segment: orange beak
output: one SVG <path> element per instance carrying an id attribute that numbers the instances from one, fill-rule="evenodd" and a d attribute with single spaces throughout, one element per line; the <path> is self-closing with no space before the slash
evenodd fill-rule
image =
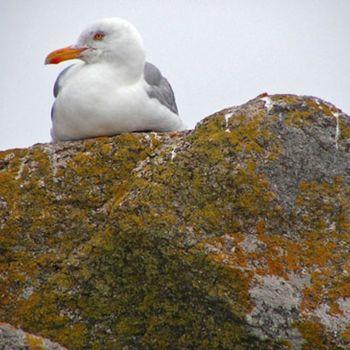
<path id="1" fill-rule="evenodd" d="M 45 60 L 45 64 L 57 64 L 63 61 L 73 59 L 79 58 L 81 53 L 87 49 L 88 48 L 80 48 L 71 46 L 56 50 L 52 52 L 47 56 Z"/>

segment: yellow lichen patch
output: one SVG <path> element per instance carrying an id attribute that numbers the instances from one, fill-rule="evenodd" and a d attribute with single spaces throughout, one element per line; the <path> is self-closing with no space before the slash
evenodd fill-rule
<path id="1" fill-rule="evenodd" d="M 110 155 L 113 149 L 112 144 L 110 143 L 102 143 L 100 147 L 100 152 L 104 155 L 108 155 L 106 156 Z"/>
<path id="2" fill-rule="evenodd" d="M 266 116 L 263 112 L 259 112 L 252 118 L 248 118 L 242 114 L 230 119 L 229 124 L 231 127 L 230 132 L 226 132 L 221 136 L 228 139 L 235 147 L 236 151 L 240 152 L 244 151 L 245 152 L 259 154 L 264 154 L 264 158 L 271 160 L 275 160 L 280 152 L 280 146 L 277 141 L 275 136 L 268 128 L 270 120 L 266 120 Z M 268 143 L 270 147 L 266 147 Z"/>
<path id="3" fill-rule="evenodd" d="M 7 202 L 6 209 L 11 211 L 13 216 L 19 215 L 18 210 L 19 200 L 21 192 L 18 183 L 18 175 L 20 171 L 21 167 L 21 162 L 22 152 L 14 154 L 13 151 L 8 151 L 4 152 L 0 152 L 0 183 L 2 184 L 0 187 L 0 196 Z"/>
<path id="4" fill-rule="evenodd" d="M 308 111 L 293 111 L 288 113 L 287 117 L 285 118 L 285 122 L 288 126 L 299 127 L 299 128 L 306 124 L 307 124 L 312 122 L 313 114 Z"/>
<path id="5" fill-rule="evenodd" d="M 26 345 L 28 348 L 28 350 L 43 350 L 45 349 L 43 339 L 34 335 L 26 333 L 26 337 L 25 335 L 26 341 Z"/>
<path id="6" fill-rule="evenodd" d="M 223 145 L 227 146 L 225 152 L 239 152 L 255 154 L 270 160 L 276 159 L 281 149 L 277 138 L 275 134 L 269 130 L 269 125 L 273 122 L 271 118 L 266 118 L 265 112 L 258 110 L 253 114 L 249 116 L 242 113 L 234 114 L 228 120 L 223 112 L 219 112 L 209 122 L 205 122 L 197 128 L 193 136 L 193 143 L 195 147 L 204 146 L 205 151 L 209 157 L 219 160 L 224 154 L 220 153 Z M 223 123 L 228 124 L 223 128 Z M 208 139 L 208 132 L 211 134 Z M 213 146 L 208 147 L 208 143 Z"/>
<path id="7" fill-rule="evenodd" d="M 47 176 L 50 174 L 51 170 L 51 166 L 50 161 L 46 153 L 42 149 L 38 147 L 39 148 L 33 148 L 32 153 L 31 151 L 30 157 L 31 161 L 37 163 L 36 172 L 36 177 L 42 176 Z"/>
<path id="8" fill-rule="evenodd" d="M 349 342 L 350 342 L 350 326 L 349 324 L 346 328 L 340 335 L 343 339 Z"/>
<path id="9" fill-rule="evenodd" d="M 315 234 L 321 237 L 328 234 L 331 239 L 338 239 L 340 234 L 348 234 L 347 230 L 349 223 L 349 218 L 347 214 L 347 209 L 349 205 L 349 196 L 348 198 L 349 188 L 345 186 L 342 177 L 336 177 L 326 182 L 319 183 L 315 182 L 299 182 L 300 193 L 297 197 L 295 203 L 298 210 L 305 208 L 305 212 L 298 218 L 303 222 L 306 227 L 312 227 Z"/>
<path id="10" fill-rule="evenodd" d="M 225 269 L 234 282 L 235 290 L 237 294 L 239 302 L 247 311 L 251 311 L 252 307 L 249 296 L 248 290 L 254 274 L 250 271 L 244 251 L 240 246 L 240 243 L 244 240 L 244 236 L 241 233 L 225 234 L 224 236 L 211 238 L 201 242 L 201 243 L 196 246 L 198 250 L 207 250 L 209 259 L 217 264 L 223 265 Z"/>
<path id="11" fill-rule="evenodd" d="M 302 345 L 302 350 L 326 350 L 333 349 L 332 345 L 331 345 L 327 339 L 325 331 L 321 324 L 314 321 L 306 320 L 307 321 L 295 323 L 306 342 Z"/>
<path id="12" fill-rule="evenodd" d="M 350 128 L 349 123 L 344 123 L 346 122 L 342 119 L 344 118 L 339 118 L 339 126 L 340 136 L 339 134 L 340 140 L 349 140 L 350 138 Z"/>
<path id="13" fill-rule="evenodd" d="M 312 98 L 309 98 L 305 99 L 305 104 L 313 110 L 313 111 L 318 112 L 322 112 L 324 115 L 333 117 L 333 114 L 339 111 L 336 107 L 319 99 Z"/>
<path id="14" fill-rule="evenodd" d="M 129 183 L 125 180 L 120 183 L 116 185 L 113 186 L 113 194 L 114 192 L 113 200 L 109 203 L 108 204 L 108 209 L 110 210 L 117 209 L 120 205 L 128 193 L 128 189 L 130 188 L 130 183 Z"/>
<path id="15" fill-rule="evenodd" d="M 41 326 L 41 329 L 44 335 L 51 335 L 45 332 L 45 324 L 51 324 L 53 329 L 62 327 L 67 321 L 67 317 L 57 312 L 57 308 L 56 303 L 58 299 L 57 295 L 53 293 L 47 295 L 34 293 L 27 300 L 23 300 L 18 303 L 13 319 L 21 323 L 23 322 L 27 324 L 27 327 L 36 327 Z"/>
<path id="16" fill-rule="evenodd" d="M 61 331 L 57 336 L 57 342 L 61 344 L 66 344 L 68 348 L 75 349 L 84 349 L 84 344 L 86 344 L 87 330 L 87 328 L 85 324 L 81 323 L 77 323 L 72 325 L 68 326 L 61 330 Z"/>
<path id="17" fill-rule="evenodd" d="M 156 148 L 161 145 L 161 143 L 159 137 L 155 136 L 157 135 L 153 133 L 151 135 L 151 146 L 152 150 L 154 148 Z"/>
<path id="18" fill-rule="evenodd" d="M 234 181 L 238 191 L 235 201 L 236 208 L 240 210 L 244 210 L 255 217 L 260 214 L 263 216 L 274 214 L 269 210 L 275 197 L 273 192 L 269 188 L 269 182 L 263 174 L 257 172 L 256 167 L 256 162 L 252 160 L 249 160 L 244 167 L 239 168 L 235 177 Z"/>
<path id="19" fill-rule="evenodd" d="M 310 99 L 305 99 L 305 104 L 311 109 L 317 111 L 320 109 L 320 104 L 321 102 L 316 100 L 312 98 L 308 98 Z"/>
<path id="20" fill-rule="evenodd" d="M 270 97 L 274 103 L 275 102 L 279 104 L 284 104 L 287 106 L 294 106 L 299 104 L 300 102 L 300 97 L 296 95 L 288 94 L 276 94 L 271 96 Z"/>

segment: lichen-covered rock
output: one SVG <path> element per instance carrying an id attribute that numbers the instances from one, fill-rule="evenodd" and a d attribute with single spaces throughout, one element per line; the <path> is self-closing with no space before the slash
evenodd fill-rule
<path id="1" fill-rule="evenodd" d="M 20 329 L 17 329 L 8 324 L 0 322 L 0 350 L 68 350 L 56 343 L 51 342 L 50 340 L 27 333 Z"/>
<path id="2" fill-rule="evenodd" d="M 243 106 L 226 109 L 203 120 L 192 133 L 168 134 L 140 133 L 68 143 L 37 145 L 27 149 L 0 152 L 0 319 L 56 341 L 70 349 L 328 349 L 350 349 L 350 118 L 333 106 L 317 98 L 288 95 L 259 96 Z"/>

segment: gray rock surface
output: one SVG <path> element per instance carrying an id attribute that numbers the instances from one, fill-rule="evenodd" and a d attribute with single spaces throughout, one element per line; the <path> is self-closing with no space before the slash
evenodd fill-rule
<path id="1" fill-rule="evenodd" d="M 248 349 L 337 350 L 350 348 L 350 270 L 349 257 L 350 235 L 350 118 L 334 106 L 317 98 L 291 95 L 263 95 L 237 107 L 228 108 L 202 120 L 193 131 L 175 134 L 137 133 L 75 142 L 36 145 L 27 149 L 0 151 L 0 319 L 55 341 L 70 349 Z"/>
<path id="2" fill-rule="evenodd" d="M 0 350 L 67 350 L 67 349 L 47 339 L 27 333 L 20 329 L 12 327 L 11 325 L 4 323 L 0 323 Z"/>

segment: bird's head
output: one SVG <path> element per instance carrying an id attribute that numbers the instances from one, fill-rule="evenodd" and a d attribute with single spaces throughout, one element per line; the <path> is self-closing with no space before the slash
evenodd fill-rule
<path id="1" fill-rule="evenodd" d="M 92 63 L 105 61 L 120 65 L 136 62 L 143 66 L 145 57 L 144 54 L 142 39 L 135 27 L 127 21 L 119 18 L 109 18 L 95 22 L 84 30 L 79 37 L 76 44 L 52 52 L 46 57 L 45 64 L 55 64 L 72 59 L 80 59 L 89 64 Z"/>

